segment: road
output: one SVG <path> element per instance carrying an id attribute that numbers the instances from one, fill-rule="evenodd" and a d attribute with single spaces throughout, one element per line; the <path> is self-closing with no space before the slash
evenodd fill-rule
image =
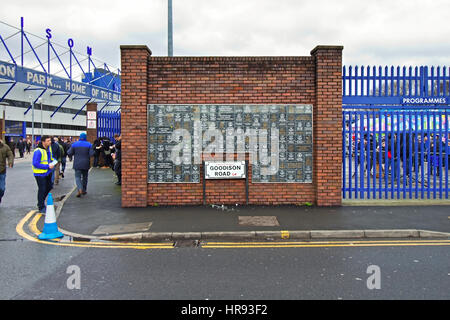
<path id="1" fill-rule="evenodd" d="M 150 247 L 116 246 L 97 248 L 91 243 L 67 246 L 76 242 L 47 244 L 30 241 L 16 232 L 16 228 L 35 207 L 36 199 L 36 188 L 29 163 L 21 162 L 7 172 L 7 192 L 0 208 L 0 299 L 196 299 L 200 300 L 229 299 L 235 300 L 246 299 L 334 299 L 450 299 L 450 250 L 447 241 L 434 244 L 410 241 L 408 246 L 395 242 L 374 243 L 369 246 L 359 246 L 346 242 L 339 246 L 334 243 L 325 243 L 315 246 L 308 245 L 292 247 L 283 247 L 274 243 L 272 248 L 250 247 L 222 248 L 218 245 L 205 244 L 195 247 L 188 245 L 170 246 L 160 249 Z M 69 163 L 65 180 L 55 189 L 54 194 L 63 194 L 73 187 L 73 173 Z M 368 289 L 367 282 L 372 273 L 367 273 L 369 266 L 378 266 L 380 273 L 379 281 L 380 289 Z M 22 228 L 29 234 L 28 226 L 31 220 L 31 215 Z"/>

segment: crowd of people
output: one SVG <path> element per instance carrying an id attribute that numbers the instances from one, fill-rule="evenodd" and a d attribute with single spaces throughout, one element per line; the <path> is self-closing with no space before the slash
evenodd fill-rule
<path id="1" fill-rule="evenodd" d="M 353 157 L 359 168 L 363 160 L 363 169 L 373 175 L 374 163 L 380 165 L 383 173 L 391 176 L 394 181 L 397 181 L 399 173 L 403 173 L 408 179 L 411 178 L 411 173 L 421 172 L 423 163 L 427 163 L 430 173 L 434 173 L 436 176 L 440 176 L 440 171 L 449 170 L 445 167 L 450 163 L 450 155 L 446 152 L 450 151 L 450 137 L 441 136 L 437 134 L 418 133 L 418 134 L 405 132 L 385 135 L 365 134 L 362 138 L 357 138 L 353 146 Z M 364 157 L 360 152 L 364 151 Z"/>
<path id="2" fill-rule="evenodd" d="M 77 188 L 77 198 L 87 194 L 88 178 L 89 170 L 91 166 L 91 157 L 94 157 L 94 167 L 99 167 L 99 157 L 103 156 L 104 165 L 111 168 L 116 174 L 118 180 L 116 184 L 121 186 L 121 139 L 119 135 L 115 135 L 116 144 L 113 144 L 108 137 L 103 137 L 96 139 L 93 145 L 87 141 L 87 135 L 82 132 L 78 141 L 71 144 L 55 137 L 51 139 L 47 136 L 42 137 L 41 141 L 37 148 L 33 157 L 33 170 L 38 186 L 38 207 L 40 212 L 45 213 L 45 199 L 54 186 L 58 184 L 60 177 L 64 178 L 64 173 L 68 157 L 71 162 L 73 158 L 73 168 L 75 172 L 75 181 Z"/>
<path id="3" fill-rule="evenodd" d="M 39 212 L 45 214 L 46 209 L 45 200 L 52 189 L 64 178 L 67 161 L 73 162 L 73 168 L 75 172 L 75 181 L 78 192 L 76 196 L 79 198 L 83 195 L 87 195 L 88 174 L 91 164 L 91 157 L 94 157 L 94 167 L 99 167 L 101 157 L 105 166 L 111 168 L 115 173 L 117 177 L 116 185 L 121 185 L 121 137 L 118 135 L 114 135 L 115 143 L 112 143 L 107 137 L 103 137 L 96 140 L 93 145 L 87 141 L 86 133 L 82 133 L 77 141 L 72 142 L 72 139 L 65 139 L 58 137 L 52 137 L 45 135 L 41 137 L 33 151 L 32 164 L 32 169 L 38 188 L 38 192 L 37 196 Z M 5 192 L 6 186 L 6 166 L 13 167 L 15 157 L 14 148 L 17 147 L 22 158 L 24 152 L 31 153 L 31 140 L 20 139 L 17 143 L 11 146 L 0 139 L 0 204 Z"/>
<path id="4" fill-rule="evenodd" d="M 6 142 L 14 157 L 16 157 L 16 153 L 15 150 L 17 149 L 19 152 L 19 157 L 23 159 L 25 154 L 30 154 L 31 152 L 32 147 L 32 143 L 30 139 L 25 140 L 21 137 L 16 143 L 12 139 Z"/>
<path id="5" fill-rule="evenodd" d="M 100 167 L 99 159 L 102 158 L 104 159 L 104 166 L 109 167 L 114 171 L 116 175 L 118 180 L 116 183 L 117 185 L 121 185 L 121 139 L 120 135 L 115 134 L 114 137 L 115 143 L 112 143 L 108 137 L 101 137 L 95 140 L 93 145 L 94 155 L 93 153 L 94 159 L 93 167 Z"/>

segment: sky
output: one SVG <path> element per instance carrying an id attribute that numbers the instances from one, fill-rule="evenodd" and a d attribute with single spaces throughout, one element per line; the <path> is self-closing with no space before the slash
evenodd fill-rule
<path id="1" fill-rule="evenodd" d="M 173 0 L 174 56 L 309 56 L 312 49 L 318 45 L 344 45 L 343 62 L 347 65 L 394 65 L 398 66 L 423 65 L 450 65 L 450 0 L 373 0 L 369 1 L 351 0 L 183 0 Z M 95 57 L 115 67 L 120 67 L 120 44 L 148 45 L 154 56 L 167 56 L 167 0 L 89 0 L 68 1 L 64 0 L 3 0 L 1 6 L 0 21 L 19 27 L 20 17 L 24 17 L 26 31 L 44 37 L 46 28 L 52 29 L 53 41 L 65 45 L 68 38 L 74 39 L 74 49 L 85 54 L 87 45 L 91 46 Z M 0 36 L 8 36 L 6 28 L 0 28 Z"/>

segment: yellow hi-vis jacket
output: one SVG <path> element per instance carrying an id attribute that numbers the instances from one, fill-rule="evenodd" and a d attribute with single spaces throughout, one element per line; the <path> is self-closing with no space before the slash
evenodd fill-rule
<path id="1" fill-rule="evenodd" d="M 49 146 L 50 157 L 50 161 L 48 158 L 47 150 L 46 150 L 42 148 L 38 148 L 34 151 L 33 158 L 33 162 L 32 166 L 33 172 L 35 176 L 46 176 L 50 170 L 49 168 L 45 169 L 39 168 L 38 169 L 37 164 L 42 165 L 46 165 L 47 166 L 52 162 L 55 160 L 53 158 L 51 146 Z M 39 149 L 40 156 L 40 160 L 38 163 L 34 162 L 36 161 L 35 156 Z"/>

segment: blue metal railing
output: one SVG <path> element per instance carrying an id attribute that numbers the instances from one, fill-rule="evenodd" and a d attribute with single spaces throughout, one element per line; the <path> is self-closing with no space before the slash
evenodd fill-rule
<path id="1" fill-rule="evenodd" d="M 448 183 L 450 147 L 450 107 L 444 106 L 426 110 L 408 107 L 366 106 L 343 106 L 343 199 L 398 199 L 402 198 L 417 199 L 449 199 L 449 188 Z"/>
<path id="2" fill-rule="evenodd" d="M 412 103 L 433 104 L 450 104 L 450 71 L 449 67 L 430 67 L 426 66 L 414 67 L 396 67 L 392 66 L 388 67 L 362 66 L 344 66 L 342 71 L 343 87 L 343 104 L 408 104 Z M 413 99 L 411 103 L 411 98 L 419 98 L 428 99 L 424 101 Z"/>
<path id="3" fill-rule="evenodd" d="M 97 114 L 97 137 L 108 137 L 111 141 L 115 141 L 114 138 L 115 133 L 121 135 L 121 114 L 117 112 L 107 111 L 99 111 Z"/>

